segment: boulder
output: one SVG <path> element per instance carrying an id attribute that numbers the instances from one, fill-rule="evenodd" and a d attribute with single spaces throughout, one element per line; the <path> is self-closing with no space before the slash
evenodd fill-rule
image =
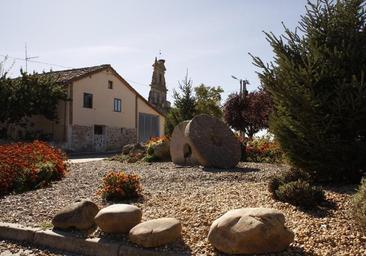
<path id="1" fill-rule="evenodd" d="M 213 222 L 209 230 L 208 239 L 211 244 L 219 251 L 230 254 L 252 254 L 273 253 L 285 250 L 294 239 L 294 233 L 285 227 L 285 217 L 281 212 L 275 209 L 265 208 L 243 208 L 229 211 L 218 219 Z"/>
<path id="2" fill-rule="evenodd" d="M 166 141 L 152 145 L 153 151 L 153 155 L 159 159 L 160 160 L 169 160 L 170 158 L 170 150 L 169 152 L 170 147 L 170 143 L 169 141 Z"/>
<path id="3" fill-rule="evenodd" d="M 55 228 L 66 229 L 71 228 L 75 228 L 81 230 L 86 230 L 91 228 L 95 226 L 94 217 L 98 213 L 99 209 L 97 205 L 89 200 L 83 200 L 83 201 L 70 205 L 61 210 L 56 214 L 52 220 L 52 223 Z"/>
<path id="4" fill-rule="evenodd" d="M 235 137 L 233 133 L 225 123 L 219 119 L 210 115 L 202 114 L 194 117 L 187 125 L 185 129 L 185 135 L 188 139 L 189 144 L 193 152 L 195 152 L 194 157 L 199 163 L 201 165 L 205 167 L 226 168 L 231 168 L 236 166 L 240 160 L 241 156 L 240 145 L 239 141 Z"/>
<path id="5" fill-rule="evenodd" d="M 146 152 L 146 148 L 143 144 L 139 143 L 135 143 L 133 144 L 128 144 L 124 146 L 123 146 L 122 150 L 122 154 L 126 155 L 131 154 L 133 155 L 138 154 L 145 154 Z"/>
<path id="6" fill-rule="evenodd" d="M 181 236 L 182 227 L 180 221 L 174 218 L 159 218 L 161 219 L 156 219 L 144 222 L 139 224 L 130 230 L 129 235 L 129 239 L 133 242 L 144 247 L 156 247 L 164 245 L 173 242 Z"/>
<path id="7" fill-rule="evenodd" d="M 185 165 L 192 166 L 198 164 L 194 157 L 195 152 L 192 152 L 192 149 L 189 143 L 188 139 L 185 135 L 185 129 L 187 125 L 190 121 L 183 121 L 176 126 L 173 131 L 170 143 L 170 155 L 173 163 L 177 164 L 178 165 L 187 166 Z"/>
<path id="8" fill-rule="evenodd" d="M 133 148 L 134 144 L 126 144 L 128 145 L 124 145 L 122 149 L 122 154 L 127 155 L 128 155 L 132 148 Z"/>
<path id="9" fill-rule="evenodd" d="M 110 233 L 128 233 L 130 230 L 132 228 L 141 222 L 142 215 L 142 211 L 137 207 L 133 205 L 125 204 L 114 204 L 100 210 L 95 217 L 95 222 L 103 232 Z"/>

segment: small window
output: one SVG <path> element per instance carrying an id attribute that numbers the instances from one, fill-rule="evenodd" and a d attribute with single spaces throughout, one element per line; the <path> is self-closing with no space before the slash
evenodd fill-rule
<path id="1" fill-rule="evenodd" d="M 110 81 L 109 79 L 108 84 L 108 89 L 113 89 L 113 81 Z"/>
<path id="2" fill-rule="evenodd" d="M 115 98 L 114 101 L 114 111 L 117 112 L 121 112 L 121 99 Z"/>
<path id="3" fill-rule="evenodd" d="M 103 135 L 104 133 L 104 126 L 100 125 L 94 125 L 94 134 L 97 135 Z"/>
<path id="4" fill-rule="evenodd" d="M 84 93 L 83 100 L 83 107 L 86 108 L 92 108 L 93 106 L 93 95 L 89 93 Z"/>

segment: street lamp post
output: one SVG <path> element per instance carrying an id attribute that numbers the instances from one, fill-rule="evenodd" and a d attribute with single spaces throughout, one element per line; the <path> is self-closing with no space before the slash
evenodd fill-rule
<path id="1" fill-rule="evenodd" d="M 242 98 L 244 94 L 245 96 L 248 92 L 246 88 L 247 85 L 249 85 L 249 81 L 245 79 L 240 79 L 232 75 L 231 77 L 234 79 L 239 81 L 240 83 L 240 95 Z"/>
<path id="2" fill-rule="evenodd" d="M 245 79 L 240 79 L 232 75 L 231 77 L 234 79 L 239 81 L 240 83 L 240 94 L 239 94 L 242 99 L 245 100 L 245 97 L 243 96 L 247 95 L 248 91 L 247 92 L 246 86 L 249 85 L 249 81 Z M 244 137 L 245 137 L 245 131 L 239 131 L 241 136 Z"/>

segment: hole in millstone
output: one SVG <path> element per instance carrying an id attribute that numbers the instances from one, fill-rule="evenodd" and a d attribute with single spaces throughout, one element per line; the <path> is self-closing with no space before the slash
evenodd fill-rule
<path id="1" fill-rule="evenodd" d="M 189 144 L 185 144 L 183 147 L 184 158 L 186 159 L 187 158 L 191 157 L 192 153 L 192 152 L 191 148 Z"/>

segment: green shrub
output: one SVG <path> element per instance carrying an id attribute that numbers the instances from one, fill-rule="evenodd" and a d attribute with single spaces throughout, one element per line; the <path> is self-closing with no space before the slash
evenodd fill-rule
<path id="1" fill-rule="evenodd" d="M 286 159 L 295 167 L 311 171 L 311 175 L 319 182 L 359 182 L 362 177 L 360 170 L 366 170 L 366 106 L 365 102 L 366 94 L 366 9 L 364 0 L 342 0 L 338 1 L 321 0 L 317 1 L 309 1 L 306 12 L 299 23 L 299 28 L 293 31 L 285 27 L 284 35 L 276 36 L 271 33 L 266 33 L 268 41 L 273 49 L 275 55 L 273 63 L 266 63 L 255 56 L 254 62 L 261 69 L 259 76 L 264 89 L 270 94 L 274 103 L 274 112 L 270 119 L 270 130 L 274 133 L 286 155 Z"/>
<path id="2" fill-rule="evenodd" d="M 152 145 L 150 145 L 149 147 L 148 145 L 147 152 L 148 155 L 153 155 L 154 153 L 154 149 Z"/>
<path id="3" fill-rule="evenodd" d="M 358 189 L 357 193 L 353 196 L 352 201 L 352 210 L 354 218 L 357 224 L 365 233 L 366 231 L 366 178 L 363 178 L 361 184 Z"/>
<path id="4" fill-rule="evenodd" d="M 280 201 L 287 202 L 291 204 L 296 206 L 300 206 L 306 208 L 311 208 L 316 206 L 325 200 L 324 190 L 323 192 L 320 188 L 311 185 L 308 181 L 301 180 L 292 181 L 287 183 L 280 184 L 278 188 L 275 192 L 276 196 Z"/>
<path id="5" fill-rule="evenodd" d="M 268 185 L 268 189 L 271 193 L 273 197 L 273 198 L 278 199 L 275 191 L 278 190 L 279 186 L 293 181 L 301 180 L 310 182 L 311 181 L 310 176 L 308 173 L 303 171 L 299 169 L 291 168 L 290 170 L 285 172 L 278 176 L 272 178 L 269 183 Z"/>
<path id="6" fill-rule="evenodd" d="M 105 176 L 103 179 L 103 183 L 102 187 L 98 192 L 103 198 L 107 200 L 116 201 L 135 198 L 141 196 L 142 188 L 140 184 L 140 176 L 133 174 L 126 174 L 125 172 L 121 171 L 118 172 L 110 171 Z"/>
<path id="7" fill-rule="evenodd" d="M 320 188 L 311 185 L 311 180 L 309 174 L 301 170 L 297 169 L 292 169 L 279 176 L 275 177 L 271 179 L 268 185 L 268 189 L 274 199 L 292 204 L 296 206 L 301 206 L 305 208 L 310 208 L 315 206 L 325 200 L 324 192 Z"/>

